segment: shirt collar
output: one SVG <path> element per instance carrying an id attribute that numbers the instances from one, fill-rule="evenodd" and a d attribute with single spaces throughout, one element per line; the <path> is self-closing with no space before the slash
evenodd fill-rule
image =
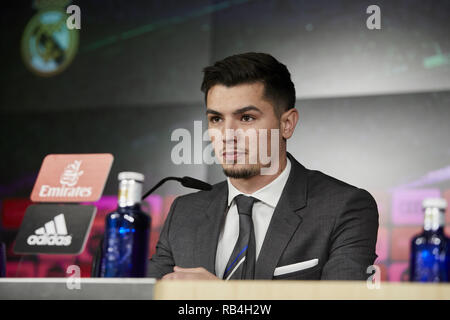
<path id="1" fill-rule="evenodd" d="M 228 188 L 228 207 L 232 202 L 236 195 L 242 194 L 248 196 L 252 196 L 272 207 L 275 208 L 280 198 L 285 185 L 288 179 L 291 168 L 291 163 L 288 157 L 286 166 L 282 172 L 277 178 L 267 185 L 258 190 L 251 194 L 247 194 L 240 191 L 235 187 L 234 187 L 229 178 L 227 178 Z"/>

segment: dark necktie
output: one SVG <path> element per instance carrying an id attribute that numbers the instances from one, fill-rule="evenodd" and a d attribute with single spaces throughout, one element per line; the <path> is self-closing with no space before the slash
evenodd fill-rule
<path id="1" fill-rule="evenodd" d="M 239 217 L 239 236 L 235 246 L 226 267 L 223 277 L 223 279 L 254 279 L 254 275 L 256 251 L 255 238 L 252 217 L 252 210 L 254 202 L 259 200 L 255 198 L 246 196 L 241 194 L 234 198 L 237 206 Z"/>

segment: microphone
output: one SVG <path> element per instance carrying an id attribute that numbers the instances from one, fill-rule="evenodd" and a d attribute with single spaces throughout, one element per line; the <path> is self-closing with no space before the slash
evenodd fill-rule
<path id="1" fill-rule="evenodd" d="M 142 200 L 143 200 L 147 197 L 164 183 L 170 180 L 174 180 L 179 182 L 185 187 L 201 190 L 208 191 L 212 189 L 212 187 L 210 184 L 200 180 L 191 177 L 185 176 L 181 178 L 177 177 L 167 177 L 163 179 L 159 182 L 152 188 L 142 196 Z"/>
<path id="2" fill-rule="evenodd" d="M 201 190 L 206 191 L 210 191 L 212 188 L 212 186 L 208 183 L 205 182 L 191 177 L 186 176 L 182 178 L 181 179 L 181 184 L 185 187 Z"/>

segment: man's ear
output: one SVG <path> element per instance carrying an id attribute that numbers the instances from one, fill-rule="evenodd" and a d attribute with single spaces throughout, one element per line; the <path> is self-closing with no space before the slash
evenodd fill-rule
<path id="1" fill-rule="evenodd" d="M 291 108 L 283 113 L 281 116 L 280 123 L 281 136 L 285 139 L 289 139 L 293 134 L 297 123 L 299 118 L 298 110 L 295 108 Z"/>

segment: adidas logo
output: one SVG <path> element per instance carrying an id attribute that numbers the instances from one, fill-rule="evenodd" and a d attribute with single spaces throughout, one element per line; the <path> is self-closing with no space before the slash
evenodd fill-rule
<path id="1" fill-rule="evenodd" d="M 28 245 L 32 246 L 36 245 L 43 246 L 47 245 L 50 246 L 69 246 L 73 237 L 67 234 L 67 229 L 65 221 L 64 214 L 59 214 L 50 221 L 45 223 L 44 227 L 39 228 L 35 230 L 35 234 L 28 237 L 27 240 Z"/>

